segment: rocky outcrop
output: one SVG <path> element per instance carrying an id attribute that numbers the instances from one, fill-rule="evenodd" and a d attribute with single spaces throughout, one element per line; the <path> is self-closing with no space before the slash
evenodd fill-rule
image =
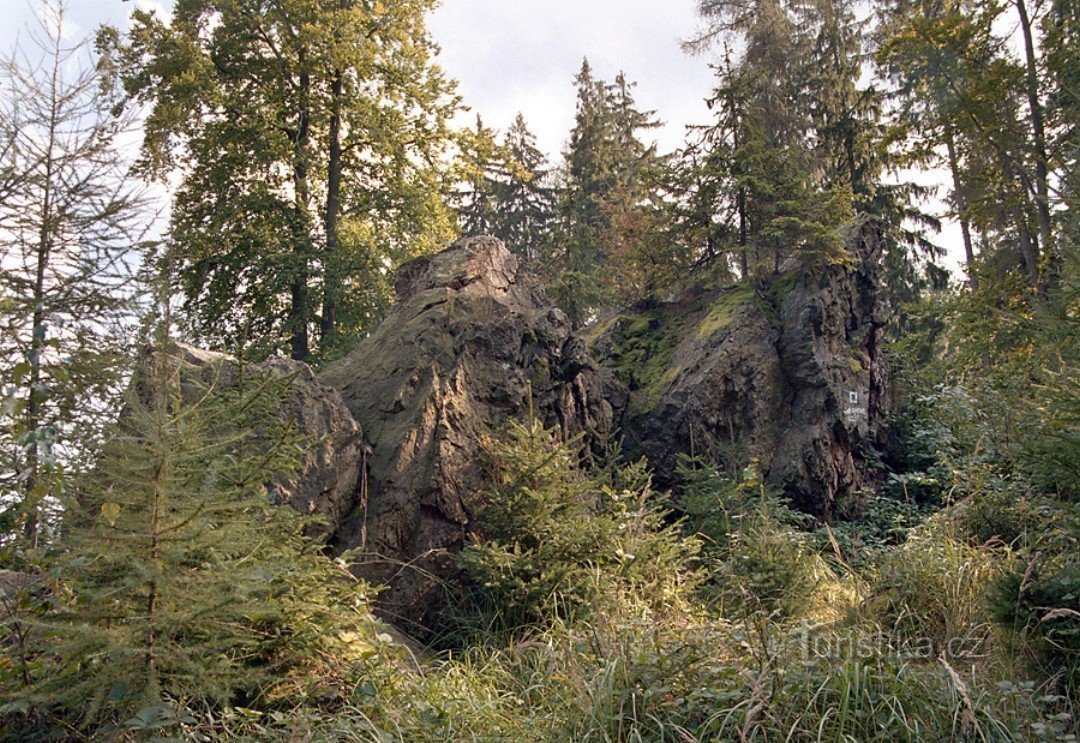
<path id="1" fill-rule="evenodd" d="M 440 601 L 441 581 L 452 575 L 455 556 L 474 527 L 474 514 L 486 491 L 481 439 L 509 418 L 523 413 L 531 398 L 534 411 L 569 436 L 583 433 L 596 446 L 612 431 L 612 409 L 604 393 L 602 375 L 560 310 L 554 308 L 535 279 L 521 270 L 517 259 L 497 239 L 482 237 L 461 241 L 443 252 L 411 261 L 399 270 L 396 285 L 397 299 L 380 325 L 346 357 L 330 365 L 318 376 L 321 382 L 337 389 L 371 442 L 366 498 L 340 521 L 333 541 L 341 548 L 361 548 L 357 573 L 388 588 L 378 597 L 382 614 L 407 628 L 423 623 Z"/>
<path id="2" fill-rule="evenodd" d="M 646 456 L 662 484 L 672 484 L 679 455 L 693 454 L 734 467 L 756 457 L 767 482 L 790 497 L 798 508 L 826 518 L 861 489 L 873 485 L 876 472 L 870 466 L 886 408 L 887 374 L 878 343 L 883 322 L 878 299 L 878 239 L 868 230 L 851 241 L 854 263 L 804 270 L 794 258 L 776 275 L 753 285 L 743 284 L 677 302 L 644 304 L 628 315 L 611 318 L 590 332 L 593 351 L 629 389 L 629 403 L 618 411 L 619 425 L 629 452 Z"/>
<path id="3" fill-rule="evenodd" d="M 887 376 L 878 345 L 881 323 L 877 292 L 878 243 L 867 232 L 853 242 L 854 264 L 805 270 L 794 264 L 769 279 L 701 292 L 676 301 L 646 303 L 575 336 L 567 320 L 503 244 L 493 238 L 472 238 L 404 265 L 397 274 L 397 299 L 381 324 L 350 353 L 315 376 L 306 365 L 277 358 L 251 367 L 253 373 L 274 373 L 289 378 L 289 396 L 279 415 L 294 419 L 314 443 L 296 477 L 272 484 L 280 499 L 301 511 L 319 513 L 328 525 L 319 533 L 337 550 L 357 549 L 356 573 L 384 588 L 377 601 L 382 615 L 407 630 L 429 625 L 441 603 L 442 589 L 453 578 L 456 554 L 476 528 L 474 515 L 489 490 L 483 458 L 483 437 L 528 407 L 567 436 L 580 435 L 595 452 L 615 434 L 630 453 L 646 455 L 661 485 L 672 485 L 679 454 L 697 454 L 735 467 L 756 456 L 766 479 L 806 511 L 829 518 L 843 501 L 874 482 L 871 462 L 886 404 Z M 175 351 L 188 379 L 230 385 L 236 363 L 229 357 L 178 344 Z"/>
<path id="4" fill-rule="evenodd" d="M 254 379 L 270 373 L 288 382 L 288 391 L 278 414 L 282 419 L 295 421 L 298 433 L 309 442 L 299 466 L 290 477 L 276 479 L 268 484 L 275 501 L 288 504 L 300 512 L 319 516 L 318 523 L 313 528 L 313 536 L 326 539 L 332 535 L 362 497 L 362 473 L 367 454 L 362 432 L 337 391 L 320 383 L 308 365 L 279 357 L 264 362 L 247 364 L 245 373 Z M 196 348 L 183 343 L 174 343 L 171 354 L 179 366 L 183 395 L 187 398 L 195 398 L 211 385 L 228 388 L 237 384 L 237 360 L 229 355 Z"/>

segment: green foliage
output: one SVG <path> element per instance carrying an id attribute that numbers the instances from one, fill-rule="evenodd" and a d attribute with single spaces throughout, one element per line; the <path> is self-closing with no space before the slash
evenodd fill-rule
<path id="1" fill-rule="evenodd" d="M 476 142 L 466 150 L 462 158 L 470 167 L 465 179 L 469 187 L 455 206 L 463 232 L 467 235 L 489 234 L 498 238 L 533 267 L 550 251 L 551 232 L 554 226 L 557 196 L 546 157 L 537 147 L 534 137 L 520 112 L 502 138 L 501 145 L 495 145 L 495 133 L 485 128 L 478 117 L 476 130 L 470 133 Z"/>
<path id="2" fill-rule="evenodd" d="M 687 459 L 680 464 L 679 475 L 684 488 L 680 504 L 687 517 L 687 528 L 703 542 L 703 564 L 710 579 L 704 592 L 722 613 L 736 616 L 748 612 L 763 611 L 790 618 L 804 610 L 824 575 L 825 567 L 810 546 L 807 533 L 798 530 L 808 525 L 808 517 L 791 509 L 759 479 L 753 462 L 738 479 L 724 475 L 714 466 L 699 460 Z"/>
<path id="3" fill-rule="evenodd" d="M 311 0 L 267 5 L 257 0 L 180 0 L 168 21 L 149 10 L 135 10 L 127 39 L 111 28 L 101 32 L 101 45 L 112 52 L 133 103 L 148 105 L 143 152 L 144 171 L 153 176 L 182 175 L 172 209 L 171 246 L 186 304 L 185 320 L 201 340 L 225 347 L 243 330 L 263 355 L 276 350 L 287 336 L 293 358 L 305 358 L 315 349 L 328 356 L 350 336 L 370 329 L 391 299 L 386 270 L 414 256 L 441 248 L 452 234 L 451 216 L 442 199 L 453 173 L 446 157 L 454 141 L 447 123 L 459 107 L 451 85 L 432 61 L 435 50 L 424 26 L 431 0 L 373 3 L 352 0 L 328 4 Z M 318 344 L 308 337 L 318 327 Z"/>
<path id="4" fill-rule="evenodd" d="M 931 642 L 936 656 L 946 652 L 949 641 L 955 638 L 969 638 L 974 641 L 987 633 L 984 606 L 984 599 L 994 579 L 1001 571 L 1003 561 L 988 547 L 974 547 L 959 540 L 946 520 L 933 520 L 911 534 L 907 541 L 896 549 L 881 553 L 870 573 L 870 588 L 877 618 L 899 639 L 917 639 Z"/>
<path id="5" fill-rule="evenodd" d="M 67 473 L 84 470 L 97 455 L 101 431 L 119 391 L 143 285 L 136 279 L 153 254 L 146 232 L 153 217 L 141 186 L 129 175 L 130 163 L 123 144 L 134 118 L 114 115 L 110 108 L 117 99 L 116 76 L 93 51 L 91 39 L 73 34 L 62 2 L 34 2 L 38 22 L 26 30 L 18 52 L 5 53 L 0 64 L 0 248 L 0 488 L 0 564 L 21 569 L 31 564 L 54 534 L 55 518 Z"/>
<path id="6" fill-rule="evenodd" d="M 659 402 L 660 397 L 679 371 L 673 362 L 674 353 L 682 339 L 684 320 L 676 313 L 663 311 L 655 306 L 641 308 L 637 311 L 615 320 L 611 337 L 613 341 L 613 357 L 616 373 L 633 395 L 630 407 L 630 413 L 646 413 Z"/>
<path id="7" fill-rule="evenodd" d="M 656 504 L 644 466 L 612 463 L 590 474 L 578 466 L 580 455 L 575 442 L 565 442 L 534 419 L 525 423 L 511 422 L 502 436 L 487 442 L 495 485 L 480 516 L 482 538 L 464 548 L 458 559 L 468 581 L 467 603 L 492 626 L 506 630 L 520 630 L 533 625 L 545 626 L 558 619 L 581 620 L 604 598 L 629 593 L 660 607 L 678 599 L 684 586 L 694 583 L 688 567 L 696 549 L 696 542 L 684 540 L 675 526 L 665 524 L 666 512 Z"/>
<path id="8" fill-rule="evenodd" d="M 93 475 L 80 482 L 65 512 L 65 537 L 48 561 L 54 576 L 52 604 L 33 630 L 46 639 L 38 673 L 17 694 L 41 711 L 54 713 L 87 732 L 111 725 L 153 727 L 168 714 L 171 726 L 184 707 L 272 700 L 304 688 L 310 673 L 334 673 L 334 658 L 345 659 L 373 625 L 366 607 L 367 589 L 329 560 L 302 533 L 304 518 L 271 502 L 265 484 L 295 467 L 303 442 L 290 421 L 279 422 L 274 415 L 290 380 L 271 374 L 249 377 L 244 367 L 218 370 L 212 380 L 189 379 L 170 354 L 158 351 L 148 359 L 149 368 L 131 388 L 122 417 Z"/>
<path id="9" fill-rule="evenodd" d="M 1022 564 L 998 581 L 990 598 L 993 618 L 1016 633 L 1017 638 L 1031 646 L 1040 671 L 1047 676 L 1060 678 L 1064 687 L 1075 693 L 1080 687 L 1080 563 L 1073 554 L 1049 559 L 1036 557 L 1026 568 Z"/>
<path id="10" fill-rule="evenodd" d="M 599 311 L 614 304 L 614 300 L 633 301 L 666 288 L 687 256 L 678 254 L 676 243 L 667 239 L 668 215 L 663 194 L 668 164 L 656 153 L 656 147 L 641 140 L 644 133 L 659 126 L 652 112 L 638 110 L 632 94 L 633 85 L 621 72 L 611 84 L 596 78 L 587 59 L 575 80 L 577 91 L 575 122 L 565 151 L 556 237 L 546 264 L 550 275 L 549 292 L 577 328 L 586 324 Z"/>

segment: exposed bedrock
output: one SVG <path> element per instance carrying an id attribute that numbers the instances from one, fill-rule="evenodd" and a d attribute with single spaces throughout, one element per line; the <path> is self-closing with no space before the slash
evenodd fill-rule
<path id="1" fill-rule="evenodd" d="M 876 483 L 877 472 L 871 466 L 887 407 L 888 375 L 879 344 L 883 322 L 878 295 L 879 244 L 873 232 L 864 232 L 851 242 L 854 263 L 803 270 L 794 258 L 777 274 L 753 284 L 745 283 L 674 302 L 640 304 L 634 311 L 607 319 L 591 330 L 591 348 L 601 363 L 629 388 L 629 404 L 617 411 L 617 425 L 631 454 L 646 455 L 661 484 L 671 484 L 679 456 L 691 454 L 738 467 L 755 457 L 768 484 L 784 492 L 799 508 L 827 519 L 839 503 Z"/>
<path id="2" fill-rule="evenodd" d="M 347 356 L 329 366 L 318 376 L 321 382 L 338 389 L 371 445 L 365 498 L 340 522 L 334 541 L 342 548 L 363 548 L 357 571 L 367 579 L 388 585 L 378 600 L 383 614 L 405 626 L 424 622 L 439 604 L 443 580 L 453 575 L 454 555 L 464 544 L 485 491 L 481 438 L 512 416 L 523 414 L 531 396 L 535 413 L 569 435 L 583 434 L 596 445 L 611 433 L 612 409 L 604 395 L 602 375 L 561 311 L 554 308 L 535 279 L 521 270 L 518 260 L 496 238 L 480 237 L 460 241 L 441 253 L 416 259 L 399 269 L 396 285 L 397 299 L 380 325 Z"/>

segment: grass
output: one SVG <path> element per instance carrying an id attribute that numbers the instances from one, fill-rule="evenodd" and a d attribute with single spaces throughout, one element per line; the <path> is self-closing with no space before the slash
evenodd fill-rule
<path id="1" fill-rule="evenodd" d="M 948 511 L 915 528 L 906 542 L 880 547 L 875 558 L 855 569 L 835 554 L 819 556 L 812 596 L 793 617 L 761 611 L 721 613 L 689 594 L 658 610 L 634 595 L 601 596 L 589 623 L 558 622 L 511 636 L 492 636 L 414 668 L 374 659 L 358 670 L 356 685 L 328 708 L 302 704 L 295 711 L 218 720 L 215 735 L 220 740 L 389 741 L 598 741 L 603 742 L 692 741 L 981 741 L 1076 740 L 1075 703 L 1055 694 L 1044 683 L 1027 678 L 1014 646 L 1001 642 L 991 630 L 982 598 L 995 575 L 1009 565 L 1007 550 L 976 547 L 967 542 Z M 984 640 L 975 653 L 949 643 L 975 635 Z"/>

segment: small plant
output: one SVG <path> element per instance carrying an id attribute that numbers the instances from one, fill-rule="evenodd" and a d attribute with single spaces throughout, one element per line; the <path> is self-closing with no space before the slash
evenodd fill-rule
<path id="1" fill-rule="evenodd" d="M 990 594 L 990 605 L 993 618 L 1011 632 L 1018 649 L 1031 648 L 1035 663 L 1045 676 L 1059 680 L 1062 689 L 1073 696 L 1080 691 L 1080 563 L 1074 554 L 1046 559 L 1037 556 L 1026 563 L 1021 562 L 1011 571 L 1003 575 L 996 581 Z"/>
<path id="2" fill-rule="evenodd" d="M 709 580 L 705 590 L 722 611 L 736 614 L 761 610 L 791 617 L 804 609 L 821 579 L 824 565 L 809 546 L 808 535 L 799 528 L 809 526 L 809 517 L 792 509 L 759 480 L 754 462 L 736 479 L 723 474 L 715 466 L 689 458 L 681 464 L 679 472 L 684 484 L 683 507 L 687 515 L 687 526 L 702 540 L 704 564 Z"/>

